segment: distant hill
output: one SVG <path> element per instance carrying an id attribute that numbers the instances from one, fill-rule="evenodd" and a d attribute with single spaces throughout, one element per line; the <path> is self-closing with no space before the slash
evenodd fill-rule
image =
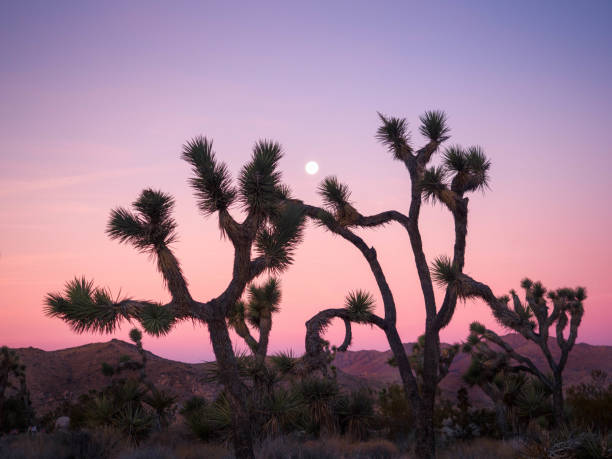
<path id="1" fill-rule="evenodd" d="M 34 408 L 41 414 L 55 407 L 65 400 L 74 400 L 91 389 L 100 389 L 106 386 L 109 380 L 100 372 L 102 362 L 116 364 L 121 355 L 127 355 L 135 360 L 139 360 L 135 345 L 118 340 L 113 340 L 103 343 L 96 343 L 55 351 L 45 351 L 33 348 L 21 348 L 16 350 L 26 367 L 27 380 Z M 194 395 L 213 397 L 220 391 L 219 386 L 205 380 L 206 363 L 192 364 L 169 360 L 148 352 L 147 373 L 156 385 L 173 393 L 182 401 Z M 337 354 L 334 364 L 338 369 L 338 378 L 342 387 L 351 389 L 368 385 L 376 390 L 390 383 L 400 381 L 397 369 L 386 364 L 391 355 L 390 351 L 361 350 Z M 572 349 L 565 374 L 566 385 L 589 381 L 591 369 L 601 369 L 612 375 L 612 346 L 597 346 L 579 343 Z M 462 384 L 461 375 L 469 365 L 469 355 L 458 354 L 447 376 L 441 383 L 442 395 L 448 397 L 453 397 Z M 510 334 L 503 338 L 532 359 L 540 367 L 545 369 L 545 361 L 538 348 L 518 335 Z M 479 389 L 472 389 L 471 394 L 476 404 L 487 403 Z M 405 344 L 409 353 L 413 344 Z M 553 353 L 558 353 L 558 348 L 553 344 Z"/>
<path id="2" fill-rule="evenodd" d="M 379 351 L 365 350 L 363 351 L 351 351 L 337 354 L 334 364 L 345 373 L 357 376 L 387 384 L 400 382 L 398 370 L 386 363 L 392 355 L 391 351 Z M 564 375 L 564 387 L 589 381 L 591 371 L 595 369 L 602 369 L 612 376 L 612 346 L 592 345 L 584 343 L 577 343 L 570 353 Z M 470 355 L 460 353 L 455 357 L 448 374 L 441 383 L 442 395 L 450 398 L 454 398 L 458 389 L 463 385 L 461 376 L 468 368 L 470 364 Z M 520 334 L 509 334 L 501 337 L 521 354 L 530 358 L 536 366 L 545 372 L 549 371 L 545 359 L 540 350 L 535 344 L 524 339 Z M 470 389 L 470 397 L 478 404 L 488 403 L 486 397 L 479 388 Z M 555 338 L 549 338 L 552 355 L 557 359 L 559 355 L 559 350 Z M 407 352 L 411 352 L 412 344 L 404 344 Z"/>

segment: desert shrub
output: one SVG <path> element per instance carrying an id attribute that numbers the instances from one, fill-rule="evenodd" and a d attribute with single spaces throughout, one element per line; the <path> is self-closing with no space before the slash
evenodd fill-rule
<path id="1" fill-rule="evenodd" d="M 476 409 L 472 408 L 466 388 L 462 387 L 457 391 L 457 402 L 454 403 L 447 399 L 442 399 L 438 401 L 434 411 L 434 421 L 437 429 L 439 429 L 441 434 L 440 441 L 445 442 L 457 440 L 469 440 L 480 436 L 499 437 L 499 430 L 497 425 L 494 411 L 486 409 Z"/>
<path id="2" fill-rule="evenodd" d="M 600 459 L 612 457 L 612 439 L 600 433 L 588 430 L 579 430 L 567 428 L 563 428 L 553 431 L 548 431 L 544 429 L 531 429 L 530 435 L 525 438 L 520 450 L 520 456 L 529 459 L 543 458 L 576 459 Z"/>
<path id="3" fill-rule="evenodd" d="M 64 458 L 87 459 L 106 459 L 115 457 L 126 445 L 122 436 L 116 430 L 101 428 L 103 429 L 62 432 L 56 432 L 49 434 L 42 433 L 32 436 L 24 434 L 17 436 L 3 437 L 0 441 L 0 456 L 4 459 L 53 459 Z"/>
<path id="4" fill-rule="evenodd" d="M 333 410 L 336 398 L 339 393 L 339 388 L 335 379 L 310 377 L 304 379 L 297 384 L 295 389 L 303 401 L 305 410 L 306 430 L 318 437 L 323 432 L 331 433 L 335 432 L 336 422 Z"/>
<path id="5" fill-rule="evenodd" d="M 396 383 L 381 390 L 378 397 L 378 407 L 380 414 L 380 421 L 381 427 L 387 431 L 390 438 L 394 440 L 402 439 L 407 437 L 409 432 L 413 430 L 415 422 L 414 413 L 402 387 Z"/>
<path id="6" fill-rule="evenodd" d="M 354 440 L 365 440 L 369 437 L 370 431 L 374 422 L 374 401 L 368 391 L 360 390 L 338 397 L 334 406 L 334 412 L 338 420 L 341 434 L 347 435 Z"/>
<path id="7" fill-rule="evenodd" d="M 566 399 L 571 421 L 577 425 L 584 427 L 591 427 L 606 432 L 612 430 L 612 381 L 609 381 L 607 373 L 599 370 L 594 370 L 591 374 L 591 381 L 570 387 L 567 391 Z"/>
<path id="8" fill-rule="evenodd" d="M 25 431 L 31 423 L 34 417 L 34 413 L 27 399 L 15 396 L 14 397 L 10 397 L 4 401 L 0 415 L 0 424 L 5 432 L 8 432 L 14 429 L 21 431 Z"/>
<path id="9" fill-rule="evenodd" d="M 257 409 L 260 413 L 262 421 L 261 428 L 255 430 L 260 430 L 262 437 L 274 437 L 284 433 L 286 434 L 292 431 L 300 428 L 303 423 L 303 408 L 304 404 L 300 392 L 282 389 L 276 389 L 271 393 L 264 397 Z"/>
<path id="10" fill-rule="evenodd" d="M 214 402 L 209 404 L 202 398 L 193 398 L 189 400 L 180 412 L 192 433 L 198 438 L 203 441 L 214 441 L 229 442 L 231 439 L 231 409 L 227 399 L 222 393 Z"/>

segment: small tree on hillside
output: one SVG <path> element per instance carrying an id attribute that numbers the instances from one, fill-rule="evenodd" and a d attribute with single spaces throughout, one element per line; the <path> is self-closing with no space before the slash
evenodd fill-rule
<path id="1" fill-rule="evenodd" d="M 226 289 L 217 296 L 207 301 L 198 301 L 193 298 L 179 263 L 170 246 L 176 239 L 176 223 L 172 216 L 174 201 L 170 195 L 150 189 L 144 190 L 133 204 L 133 210 L 119 208 L 112 211 L 107 230 L 110 238 L 132 245 L 139 251 L 153 256 L 172 299 L 167 304 L 113 297 L 107 289 L 95 287 L 93 282 L 78 279 L 68 282 L 63 293 L 48 294 L 46 311 L 48 315 L 63 319 L 77 332 L 113 332 L 122 320 L 138 320 L 146 332 L 155 335 L 166 335 L 179 321 L 190 320 L 207 326 L 220 372 L 220 378 L 225 388 L 232 411 L 236 457 L 253 457 L 252 437 L 247 402 L 247 389 L 240 377 L 239 367 L 229 334 L 227 318 L 249 283 L 265 271 L 282 272 L 293 262 L 292 254 L 302 235 L 303 217 L 301 209 L 288 203 L 289 189 L 282 184 L 278 164 L 282 156 L 280 144 L 269 141 L 256 142 L 251 159 L 241 170 L 237 185 L 233 185 L 227 166 L 217 160 L 210 141 L 203 137 L 196 137 L 184 146 L 182 157 L 192 166 L 193 176 L 190 180 L 200 209 L 205 217 L 217 212 L 220 232 L 230 240 L 234 248 L 234 257 L 232 275 Z M 231 206 L 240 203 L 244 218 L 240 224 L 230 213 Z"/>
<path id="2" fill-rule="evenodd" d="M 344 307 L 321 311 L 307 322 L 306 357 L 314 367 L 326 363 L 325 342 L 320 335 L 333 318 L 343 319 L 346 329 L 345 341 L 337 350 L 346 350 L 351 341 L 351 322 L 362 323 L 378 327 L 385 333 L 399 371 L 406 394 L 417 413 L 417 434 L 416 455 L 422 458 L 435 457 L 434 419 L 433 414 L 438 383 L 446 373 L 453 355 L 441 355 L 439 333 L 451 321 L 458 299 L 464 295 L 455 282 L 445 282 L 450 277 L 462 273 L 464 267 L 468 216 L 468 193 L 487 188 L 490 163 L 479 147 L 464 148 L 457 146 L 447 148 L 443 154 L 441 166 L 430 166 L 430 160 L 448 138 L 449 129 L 445 113 L 438 111 L 430 111 L 421 116 L 420 133 L 429 140 L 420 150 L 414 150 L 411 144 L 406 120 L 380 115 L 381 124 L 376 136 L 406 168 L 410 176 L 411 188 L 408 215 L 392 210 L 369 216 L 360 214 L 350 201 L 350 189 L 335 177 L 327 177 L 319 187 L 326 209 L 303 204 L 306 214 L 332 232 L 339 235 L 352 244 L 362 253 L 374 276 L 383 301 L 384 313 L 382 317 L 375 314 L 372 297 L 362 291 L 349 296 Z M 374 247 L 370 247 L 353 229 L 380 227 L 392 222 L 398 223 L 407 231 L 422 292 L 426 315 L 424 338 L 422 348 L 422 385 L 418 380 L 397 329 L 397 306 Z M 452 214 L 454 225 L 454 250 L 452 258 L 444 256 L 437 258 L 430 267 L 424 252 L 419 224 L 421 206 L 424 200 L 440 202 Z M 434 294 L 435 281 L 445 286 L 444 300 L 437 305 Z"/>
<path id="3" fill-rule="evenodd" d="M 456 280 L 464 291 L 470 295 L 483 298 L 489 305 L 500 324 L 516 332 L 539 347 L 545 358 L 551 373 L 547 373 L 538 368 L 532 360 L 516 351 L 496 333 L 476 321 L 471 325 L 467 345 L 467 351 L 474 346 L 490 355 L 502 352 L 513 364 L 511 369 L 528 372 L 536 377 L 553 394 L 553 419 L 556 425 L 564 421 L 563 373 L 570 353 L 575 343 L 584 311 L 583 302 L 586 298 L 586 290 L 581 287 L 574 289 L 564 288 L 549 292 L 540 283 L 525 279 L 520 283 L 525 292 L 525 302 L 521 302 L 515 290 L 510 292 L 511 296 L 496 298 L 488 287 L 473 280 L 464 275 Z M 555 326 L 556 342 L 559 349 L 559 359 L 554 358 L 549 337 L 549 328 Z M 564 333 L 569 324 L 569 332 L 566 338 Z M 548 305 L 552 302 L 552 310 Z"/>
<path id="4" fill-rule="evenodd" d="M 15 350 L 10 349 L 6 346 L 0 347 L 0 432 L 6 432 L 12 429 L 24 429 L 28 427 L 34 416 L 31 406 L 29 393 L 26 382 L 25 365 L 22 364 Z"/>

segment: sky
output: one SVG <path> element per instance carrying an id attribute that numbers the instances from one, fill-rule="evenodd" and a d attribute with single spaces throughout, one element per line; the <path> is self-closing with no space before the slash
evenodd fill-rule
<path id="1" fill-rule="evenodd" d="M 180 159 L 181 145 L 198 134 L 214 139 L 216 153 L 236 176 L 259 138 L 277 139 L 284 147 L 281 169 L 295 196 L 314 204 L 322 204 L 315 188 L 325 176 L 335 175 L 350 186 L 355 207 L 364 214 L 393 209 L 408 212 L 410 183 L 406 170 L 376 141 L 377 111 L 409 120 L 416 147 L 424 143 L 418 132 L 418 116 L 428 109 L 442 109 L 448 114 L 453 144 L 482 146 L 492 162 L 490 191 L 471 195 L 466 272 L 502 295 L 528 276 L 552 288 L 582 285 L 589 291 L 578 341 L 612 345 L 611 207 L 612 183 L 612 3 L 604 1 L 394 2 L 117 2 L 0 2 L 0 344 L 51 350 L 127 336 L 129 323 L 112 335 L 74 334 L 64 322 L 43 315 L 43 299 L 75 276 L 85 276 L 101 285 L 137 298 L 165 301 L 169 299 L 152 259 L 105 237 L 105 228 L 111 208 L 129 205 L 143 188 L 154 187 L 175 195 L 179 240 L 174 246 L 195 297 L 203 302 L 218 295 L 230 280 L 232 256 L 231 242 L 220 237 L 215 217 L 202 217 L 187 182 L 191 169 Z M 382 307 L 374 280 L 362 255 L 347 242 L 311 225 L 290 269 L 281 277 L 283 299 L 272 329 L 270 351 L 304 352 L 305 321 L 322 308 L 340 307 L 350 289 L 369 289 Z M 404 342 L 414 341 L 424 331 L 424 307 L 407 235 L 400 227 L 392 226 L 359 232 L 376 249 L 398 304 L 398 327 Z M 192 363 L 214 359 L 206 328 L 186 322 L 162 338 L 144 337 L 144 347 L 159 355 Z M 429 205 L 422 212 L 420 226 L 428 259 L 452 253 L 453 223 L 447 210 Z M 451 323 L 442 333 L 442 341 L 456 342 L 466 338 L 470 321 L 479 320 L 501 332 L 483 302 L 460 304 Z M 379 330 L 357 325 L 352 349 L 388 349 L 385 337 Z M 342 326 L 334 325 L 326 335 L 333 343 L 342 340 Z M 307 176 L 303 167 L 311 159 L 319 163 L 319 173 Z"/>

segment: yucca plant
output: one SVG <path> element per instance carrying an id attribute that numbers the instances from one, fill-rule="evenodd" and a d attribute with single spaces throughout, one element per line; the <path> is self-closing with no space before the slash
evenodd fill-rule
<path id="1" fill-rule="evenodd" d="M 193 168 L 190 183 L 195 192 L 197 204 L 204 216 L 217 214 L 221 234 L 227 237 L 234 247 L 233 274 L 225 290 L 207 302 L 193 299 L 184 275 L 172 247 L 177 238 L 177 224 L 173 218 L 174 200 L 169 194 L 153 189 L 144 189 L 129 208 L 112 209 L 107 229 L 108 236 L 154 258 L 172 299 L 165 304 L 112 295 L 108 289 L 94 285 L 93 281 L 78 277 L 67 283 L 63 292 L 49 294 L 46 298 L 46 314 L 66 321 L 75 332 L 114 332 L 122 320 L 138 321 L 146 333 L 158 336 L 168 334 L 176 323 L 186 320 L 205 325 L 208 330 L 219 369 L 220 379 L 225 389 L 233 418 L 236 457 L 253 458 L 253 448 L 247 401 L 247 388 L 241 379 L 239 365 L 232 347 L 227 320 L 248 285 L 263 272 L 280 273 L 292 263 L 294 250 L 301 239 L 304 217 L 302 208 L 291 203 L 288 187 L 283 184 L 278 166 L 283 155 L 281 145 L 265 139 L 256 143 L 250 159 L 240 171 L 237 182 L 233 183 L 227 166 L 216 158 L 211 139 L 197 137 L 184 144 L 182 158 Z M 239 206 L 244 220 L 238 222 L 230 211 Z"/>
<path id="2" fill-rule="evenodd" d="M 329 345 L 321 335 L 334 317 L 343 320 L 345 325 L 345 340 L 336 349 L 341 352 L 347 349 L 352 339 L 351 323 L 367 324 L 378 328 L 385 334 L 400 374 L 404 390 L 416 412 L 417 428 L 416 455 L 421 458 L 435 457 L 435 446 L 433 413 L 438 384 L 448 369 L 457 350 L 453 349 L 444 351 L 440 349 L 439 331 L 449 324 L 459 299 L 466 297 L 459 281 L 464 269 L 468 216 L 468 194 L 488 188 L 490 163 L 479 147 L 451 147 L 442 153 L 441 164 L 433 167 L 430 162 L 448 138 L 450 130 L 445 112 L 440 111 L 427 111 L 420 118 L 419 132 L 427 141 L 421 149 L 414 149 L 406 120 L 379 114 L 380 124 L 376 137 L 407 170 L 411 184 L 407 215 L 394 209 L 368 216 L 361 214 L 351 200 L 350 188 L 336 177 L 327 177 L 319 187 L 324 207 L 313 206 L 301 203 L 307 216 L 323 227 L 340 236 L 358 249 L 367 263 L 376 281 L 382 301 L 383 316 L 378 315 L 372 296 L 366 292 L 358 291 L 349 295 L 343 308 L 328 309 L 318 313 L 307 322 L 306 350 L 305 363 L 312 368 L 322 368 L 330 361 Z M 396 222 L 407 232 L 422 292 L 426 315 L 424 337 L 418 361 L 423 370 L 416 370 L 404 348 L 397 327 L 397 305 L 374 247 L 370 246 L 354 229 L 379 227 Z M 440 257 L 430 266 L 424 251 L 419 227 L 420 211 L 424 200 L 440 203 L 449 211 L 453 219 L 454 247 L 452 257 Z M 443 301 L 437 304 L 433 289 L 437 283 L 444 291 Z"/>
<path id="3" fill-rule="evenodd" d="M 307 428 L 314 434 L 318 436 L 321 432 L 332 433 L 336 431 L 336 422 L 333 409 L 339 390 L 337 383 L 334 379 L 328 378 L 306 377 L 298 384 L 296 388 L 306 408 Z"/>
<path id="4" fill-rule="evenodd" d="M 374 423 L 374 401 L 371 395 L 365 390 L 358 390 L 339 397 L 336 401 L 334 408 L 335 414 L 340 425 L 341 433 L 345 434 L 355 441 L 364 441 L 368 439 L 372 427 Z"/>

